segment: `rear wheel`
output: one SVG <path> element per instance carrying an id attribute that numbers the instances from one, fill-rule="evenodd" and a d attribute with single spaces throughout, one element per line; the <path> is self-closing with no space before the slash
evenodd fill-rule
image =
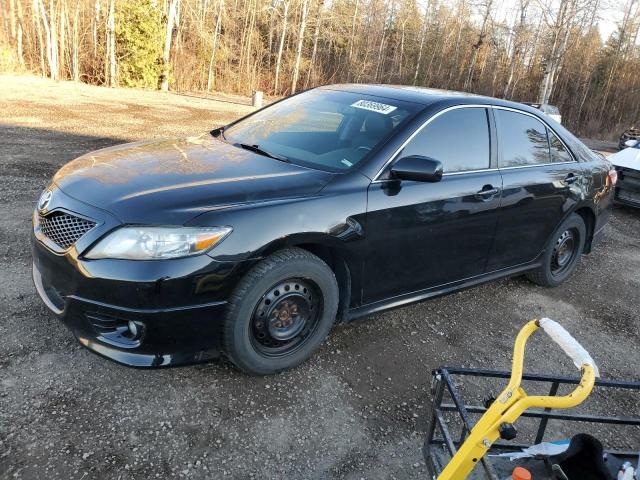
<path id="1" fill-rule="evenodd" d="M 552 287 L 558 286 L 563 282 L 574 272 L 578 265 L 586 242 L 586 227 L 584 221 L 580 215 L 573 213 L 559 227 L 549 241 L 544 253 L 542 266 L 527 273 L 527 278 L 533 282 L 543 286 Z"/>
<path id="2" fill-rule="evenodd" d="M 338 305 L 338 288 L 336 279 L 331 269 L 321 259 L 307 251 L 297 248 L 289 248 L 275 253 L 252 268 L 240 282 L 231 298 L 224 326 L 223 339 L 225 352 L 236 366 L 249 373 L 262 375 L 274 373 L 297 366 L 311 356 L 325 338 L 333 325 Z"/>

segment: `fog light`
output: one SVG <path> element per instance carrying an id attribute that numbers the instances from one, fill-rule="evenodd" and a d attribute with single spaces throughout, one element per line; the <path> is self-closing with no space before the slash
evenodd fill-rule
<path id="1" fill-rule="evenodd" d="M 138 339 L 140 335 L 140 329 L 138 325 L 133 321 L 128 321 L 127 327 L 128 325 L 129 334 L 128 336 L 133 339 Z"/>

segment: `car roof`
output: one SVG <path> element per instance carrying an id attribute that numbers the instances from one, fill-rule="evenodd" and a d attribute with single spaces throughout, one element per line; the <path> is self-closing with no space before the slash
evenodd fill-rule
<path id="1" fill-rule="evenodd" d="M 503 106 L 537 114 L 539 110 L 524 104 L 471 93 L 412 86 L 400 85 L 366 84 L 335 84 L 318 87 L 321 89 L 342 91 L 380 97 L 421 104 L 427 106 L 439 103 L 450 105 L 477 104 Z"/>

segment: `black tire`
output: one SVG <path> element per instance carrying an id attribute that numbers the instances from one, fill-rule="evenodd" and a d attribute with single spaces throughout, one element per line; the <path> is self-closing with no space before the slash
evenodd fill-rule
<path id="1" fill-rule="evenodd" d="M 580 262 L 581 257 L 585 245 L 587 232 L 584 221 L 580 215 L 573 213 L 556 229 L 546 246 L 542 261 L 542 266 L 536 269 L 526 273 L 527 278 L 536 284 L 547 287 L 556 287 L 565 281 L 575 270 Z"/>
<path id="2" fill-rule="evenodd" d="M 339 291 L 335 275 L 326 263 L 308 251 L 298 248 L 290 248 L 274 253 L 253 267 L 242 279 L 231 296 L 223 327 L 223 347 L 227 356 L 237 367 L 250 374 L 267 375 L 293 368 L 308 359 L 325 339 L 333 325 L 338 307 Z"/>

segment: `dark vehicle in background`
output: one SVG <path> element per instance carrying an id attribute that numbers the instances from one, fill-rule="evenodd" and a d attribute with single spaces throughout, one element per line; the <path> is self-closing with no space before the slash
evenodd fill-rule
<path id="1" fill-rule="evenodd" d="M 636 127 L 637 126 L 632 126 L 621 134 L 618 144 L 618 149 L 621 150 L 627 148 L 626 142 L 630 140 L 636 140 L 640 141 L 640 128 Z"/>
<path id="2" fill-rule="evenodd" d="M 523 104 L 528 105 L 541 111 L 554 120 L 560 124 L 563 120 L 558 107 L 553 105 L 536 103 L 527 102 L 523 102 Z"/>
<path id="3" fill-rule="evenodd" d="M 555 286 L 567 279 L 601 236 L 609 214 L 616 174 L 608 162 L 588 149 L 567 130 L 534 108 L 486 97 L 409 87 L 338 85 L 314 89 L 283 100 L 206 135 L 179 140 L 151 141 L 120 145 L 84 155 L 60 169 L 42 195 L 33 216 L 33 273 L 36 289 L 48 307 L 66 323 L 84 346 L 106 357 L 131 366 L 148 367 L 204 361 L 224 353 L 241 369 L 256 374 L 274 373 L 300 364 L 320 346 L 333 324 L 513 275 L 524 274 L 540 285 Z"/>

